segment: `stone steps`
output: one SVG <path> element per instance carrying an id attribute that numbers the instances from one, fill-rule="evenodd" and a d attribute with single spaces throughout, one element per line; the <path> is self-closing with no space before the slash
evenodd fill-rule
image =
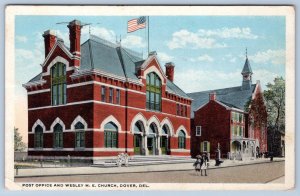
<path id="1" fill-rule="evenodd" d="M 193 159 L 189 157 L 161 156 L 133 156 L 129 158 L 128 163 L 128 167 L 133 166 L 153 165 L 166 164 L 186 163 L 193 163 L 194 161 Z M 116 160 L 116 158 L 111 158 L 113 159 L 99 160 L 94 162 L 93 167 L 117 167 Z"/>

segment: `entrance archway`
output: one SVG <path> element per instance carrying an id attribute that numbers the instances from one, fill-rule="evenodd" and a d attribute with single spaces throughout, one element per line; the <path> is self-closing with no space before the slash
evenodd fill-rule
<path id="1" fill-rule="evenodd" d="M 137 121 L 134 126 L 134 142 L 133 140 L 134 146 L 134 155 L 145 155 L 143 136 L 145 132 L 145 129 L 143 123 L 141 121 Z"/>
<path id="2" fill-rule="evenodd" d="M 160 140 L 161 154 L 164 155 L 168 155 L 170 151 L 169 152 L 170 146 L 169 146 L 170 144 L 170 139 L 169 134 L 170 136 L 170 130 L 168 126 L 169 125 L 163 125 L 161 133 L 161 138 L 160 136 L 161 142 Z"/>
<path id="3" fill-rule="evenodd" d="M 237 141 L 233 141 L 232 144 L 232 152 L 235 152 L 236 153 L 241 151 L 241 143 Z"/>
<path id="4" fill-rule="evenodd" d="M 155 123 L 151 123 L 149 127 L 149 131 L 147 137 L 147 144 L 148 154 L 151 155 L 158 155 L 157 139 L 158 133 L 158 129 Z"/>

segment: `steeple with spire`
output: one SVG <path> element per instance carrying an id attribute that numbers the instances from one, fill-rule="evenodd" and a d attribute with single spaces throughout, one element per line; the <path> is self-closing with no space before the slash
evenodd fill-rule
<path id="1" fill-rule="evenodd" d="M 247 52 L 247 47 L 246 49 L 246 58 L 245 63 L 243 69 L 241 73 L 243 78 L 242 85 L 242 90 L 249 90 L 251 88 L 252 82 L 252 75 L 253 73 L 248 59 Z"/>

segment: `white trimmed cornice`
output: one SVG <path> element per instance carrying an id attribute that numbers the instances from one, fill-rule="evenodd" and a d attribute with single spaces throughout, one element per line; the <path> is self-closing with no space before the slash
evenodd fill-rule
<path id="1" fill-rule="evenodd" d="M 170 132 L 168 133 L 170 136 L 174 136 L 174 129 L 173 125 L 168 117 L 165 117 L 160 124 L 161 129 L 162 131 L 163 126 L 166 125 L 168 126 Z"/>
<path id="2" fill-rule="evenodd" d="M 87 124 L 85 120 L 79 115 L 74 119 L 74 120 L 71 125 L 71 130 L 75 130 L 75 125 L 79 122 L 81 122 L 84 126 L 84 130 L 87 130 L 88 125 Z"/>
<path id="3" fill-rule="evenodd" d="M 46 130 L 45 126 L 41 120 L 39 118 L 34 124 L 32 127 L 32 128 L 31 132 L 34 133 L 35 133 L 35 128 L 39 125 L 43 128 L 43 132 L 47 131 Z"/>
<path id="4" fill-rule="evenodd" d="M 51 125 L 50 130 L 50 132 L 53 132 L 54 131 L 54 127 L 56 124 L 60 124 L 62 126 L 63 130 L 64 133 L 65 129 L 65 125 L 62 120 L 58 117 L 57 117 Z"/>
<path id="5" fill-rule="evenodd" d="M 144 127 L 142 128 L 144 128 L 144 132 L 146 132 L 147 121 L 145 117 L 142 113 L 138 113 L 138 115 L 137 113 L 131 121 L 130 131 L 133 135 L 134 131 L 134 128 L 135 124 L 139 121 L 141 121 Z"/>
<path id="6" fill-rule="evenodd" d="M 61 48 L 70 59 L 79 58 L 74 56 L 73 56 L 69 50 L 62 44 L 58 41 L 56 41 L 56 42 L 52 48 L 51 49 L 44 61 L 42 65 L 41 63 L 41 66 L 44 67 L 47 63 L 50 58 L 57 47 Z"/>
<path id="7" fill-rule="evenodd" d="M 115 124 L 117 126 L 118 130 L 119 131 L 117 132 L 122 131 L 121 125 L 117 119 L 112 115 L 109 116 L 102 121 L 100 125 L 100 131 L 104 131 L 104 127 L 107 123 L 111 122 Z"/>

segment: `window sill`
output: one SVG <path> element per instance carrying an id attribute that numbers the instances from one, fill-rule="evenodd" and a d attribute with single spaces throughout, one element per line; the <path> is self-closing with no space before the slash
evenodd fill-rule
<path id="1" fill-rule="evenodd" d="M 77 151 L 84 151 L 85 149 L 85 147 L 75 147 L 74 150 Z"/>
<path id="2" fill-rule="evenodd" d="M 62 150 L 64 150 L 64 148 L 62 147 L 53 147 L 53 149 L 61 151 Z"/>
<path id="3" fill-rule="evenodd" d="M 162 113 L 162 111 L 155 110 L 147 109 L 146 108 L 146 112 L 153 112 L 158 113 Z"/>

